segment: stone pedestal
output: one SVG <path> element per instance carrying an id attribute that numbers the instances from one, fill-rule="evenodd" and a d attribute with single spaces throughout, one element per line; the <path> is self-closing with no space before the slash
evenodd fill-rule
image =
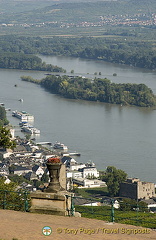
<path id="1" fill-rule="evenodd" d="M 31 212 L 49 214 L 55 215 L 66 216 L 71 214 L 71 194 L 63 189 L 60 184 L 60 171 L 62 164 L 59 159 L 60 158 L 56 157 L 54 158 L 50 158 L 48 162 L 47 163 L 47 167 L 49 172 L 50 182 L 47 188 L 42 192 L 31 193 L 31 206 L 30 210 Z"/>
<path id="2" fill-rule="evenodd" d="M 67 192 L 55 193 L 37 192 L 35 193 L 31 193 L 31 207 L 30 212 L 47 214 L 65 216 L 70 215 L 71 199 L 71 197 L 67 197 L 65 196 L 71 194 Z"/>

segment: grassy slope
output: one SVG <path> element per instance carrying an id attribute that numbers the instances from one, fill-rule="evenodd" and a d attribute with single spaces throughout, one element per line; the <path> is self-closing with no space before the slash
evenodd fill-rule
<path id="1" fill-rule="evenodd" d="M 154 229 L 156 226 L 156 214 L 133 211 L 122 211 L 115 209 L 115 222 L 140 226 Z M 75 206 L 76 210 L 82 214 L 82 217 L 90 218 L 107 221 L 111 221 L 111 207 L 109 206 L 94 207 L 88 206 Z M 87 189 L 83 188 L 84 189 L 78 188 L 80 189 L 76 189 L 76 192 L 84 198 L 93 198 L 99 194 L 103 195 L 108 196 L 108 193 L 107 188 L 90 188 L 92 189 L 85 188 Z"/>

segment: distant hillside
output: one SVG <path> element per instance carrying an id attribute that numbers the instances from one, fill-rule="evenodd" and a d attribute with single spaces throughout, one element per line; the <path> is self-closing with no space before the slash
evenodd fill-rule
<path id="1" fill-rule="evenodd" d="M 66 21 L 70 22 L 89 21 L 98 21 L 100 16 L 108 15 L 125 14 L 135 14 L 142 13 L 146 14 L 150 12 L 151 13 L 155 13 L 156 5 L 156 0 L 150 0 L 147 1 L 143 0 L 129 0 L 107 1 L 81 2 L 77 0 L 73 0 L 66 2 L 63 0 L 58 2 L 37 0 L 29 2 L 30 1 L 8 1 L 9 5 L 2 1 L 0 4 L 2 14 L 0 16 L 0 23 L 9 23 L 13 22 L 28 23 L 35 23 L 49 21 Z M 6 9 L 9 12 L 6 15 Z"/>
<path id="2" fill-rule="evenodd" d="M 0 10 L 1 14 L 5 13 L 5 14 L 21 13 L 19 12 L 31 11 L 35 9 L 42 8 L 43 8 L 50 5 L 54 3 L 58 3 L 58 1 L 48 0 L 18 0 L 20 1 L 14 0 L 0 0 Z"/>

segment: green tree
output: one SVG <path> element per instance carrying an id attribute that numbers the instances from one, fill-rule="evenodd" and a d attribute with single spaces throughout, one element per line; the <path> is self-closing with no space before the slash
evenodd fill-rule
<path id="1" fill-rule="evenodd" d="M 49 75 L 41 80 L 36 82 L 36 79 L 31 81 L 35 83 L 39 83 L 45 88 L 52 93 L 59 94 L 65 97 L 75 99 L 82 99 L 92 101 L 99 101 L 103 102 L 120 104 L 127 105 L 134 105 L 144 107 L 149 107 L 156 106 L 156 97 L 150 88 L 143 84 L 131 84 L 129 83 L 125 84 L 121 84 L 111 83 L 111 81 L 106 78 L 105 79 L 95 78 L 94 81 L 87 78 L 83 79 L 82 77 L 77 77 L 59 76 Z M 29 79 L 25 78 L 25 81 L 29 81 Z"/>
<path id="2" fill-rule="evenodd" d="M 33 180 L 33 184 L 35 188 L 39 189 L 40 185 L 42 185 L 42 181 L 36 180 L 37 179 Z"/>
<path id="3" fill-rule="evenodd" d="M 108 188 L 108 193 L 109 191 L 110 196 L 117 196 L 119 192 L 119 187 L 120 183 L 124 182 L 126 180 L 127 176 L 127 175 L 123 170 L 117 169 L 113 166 L 108 166 L 106 170 L 106 172 L 103 178 L 103 179 L 106 183 Z"/>
<path id="4" fill-rule="evenodd" d="M 9 172 L 10 174 L 14 174 L 14 169 L 15 171 L 16 167 L 15 165 L 11 165 L 10 167 L 9 165 Z M 11 178 L 10 180 L 12 180 Z"/>
<path id="5" fill-rule="evenodd" d="M 13 182 L 19 184 L 24 183 L 22 182 L 30 183 L 30 181 L 29 181 L 21 175 L 22 176 L 18 176 L 17 174 L 11 174 L 10 176 L 9 174 L 9 179 Z"/>
<path id="6" fill-rule="evenodd" d="M 7 125 L 9 123 L 6 117 L 6 113 L 5 108 L 0 106 L 0 126 Z"/>
<path id="7" fill-rule="evenodd" d="M 41 178 L 41 180 L 43 183 L 47 183 L 49 180 L 49 176 L 45 173 L 44 173 Z"/>
<path id="8" fill-rule="evenodd" d="M 137 210 L 142 212 L 146 212 L 150 211 L 148 209 L 148 204 L 142 201 L 138 202 L 136 200 L 128 198 L 124 198 L 124 200 L 123 198 L 121 202 L 120 200 L 120 208 L 119 208 L 120 210 L 125 212 L 126 211 L 135 211 Z"/>
<path id="9" fill-rule="evenodd" d="M 0 190 L 12 191 L 16 191 L 15 190 L 17 186 L 18 185 L 14 182 L 10 182 L 9 184 L 5 184 L 5 178 L 4 177 L 0 177 Z"/>
<path id="10" fill-rule="evenodd" d="M 16 147 L 16 143 L 15 140 L 11 140 L 11 135 L 10 130 L 5 127 L 1 126 L 0 127 L 0 147 L 4 148 L 4 149 L 8 148 L 13 149 Z"/>
<path id="11" fill-rule="evenodd" d="M 18 210 L 22 210 L 22 212 L 25 208 L 24 199 L 24 195 L 20 192 L 23 192 L 21 189 L 18 193 L 17 188 L 17 183 L 13 182 L 7 183 L 5 183 L 5 178 L 1 177 L 0 178 L 0 208 L 9 209 Z"/>
<path id="12" fill-rule="evenodd" d="M 27 141 L 31 139 L 31 134 L 26 134 L 25 137 Z"/>

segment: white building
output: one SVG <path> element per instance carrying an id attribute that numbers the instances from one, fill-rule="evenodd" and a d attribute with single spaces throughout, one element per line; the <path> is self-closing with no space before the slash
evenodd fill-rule
<path id="1" fill-rule="evenodd" d="M 77 164 L 76 160 L 73 158 L 69 156 L 63 156 L 62 160 L 61 158 L 62 163 L 66 165 L 66 167 L 71 167 L 69 166 L 73 165 Z"/>
<path id="2" fill-rule="evenodd" d="M 71 164 L 69 169 L 72 171 L 77 171 L 78 170 L 86 167 L 86 165 L 82 163 L 78 164 Z"/>
<path id="3" fill-rule="evenodd" d="M 7 177 L 4 183 L 7 184 L 8 184 L 12 181 L 8 178 Z"/>
<path id="4" fill-rule="evenodd" d="M 44 171 L 40 166 L 36 165 L 32 168 L 32 170 L 38 177 L 42 177 L 42 176 L 44 173 Z"/>
<path id="5" fill-rule="evenodd" d="M 4 159 L 8 158 L 9 156 L 13 154 L 13 150 L 9 149 L 6 149 L 6 151 L 2 151 L 4 150 L 0 151 L 0 156 Z"/>
<path id="6" fill-rule="evenodd" d="M 41 158 L 42 154 L 41 152 L 35 152 L 34 154 L 33 152 L 32 158 Z"/>
<path id="7" fill-rule="evenodd" d="M 15 129 L 11 128 L 10 130 L 11 138 L 14 139 L 15 139 Z"/>
<path id="8" fill-rule="evenodd" d="M 73 180 L 75 178 L 81 178 L 82 176 L 82 172 L 78 171 L 72 171 L 72 176 Z"/>
<path id="9" fill-rule="evenodd" d="M 55 155 L 53 154 L 47 153 L 45 154 L 44 152 L 43 158 L 46 160 L 49 158 L 55 157 Z"/>
<path id="10" fill-rule="evenodd" d="M 98 178 L 99 177 L 99 173 L 96 168 L 97 167 L 84 167 L 82 170 L 82 177 L 85 178 Z"/>
<path id="11" fill-rule="evenodd" d="M 94 179 L 90 180 L 90 179 L 79 178 L 75 178 L 74 180 L 73 178 L 73 184 L 75 184 L 79 186 L 79 187 L 88 188 L 103 187 L 107 186 L 106 185 L 106 183 L 100 180 Z"/>

